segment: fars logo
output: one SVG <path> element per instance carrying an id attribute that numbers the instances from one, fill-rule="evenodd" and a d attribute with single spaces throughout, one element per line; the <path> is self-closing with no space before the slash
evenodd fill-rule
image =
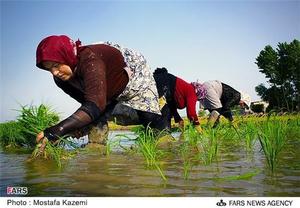
<path id="1" fill-rule="evenodd" d="M 7 194 L 10 195 L 27 195 L 28 193 L 28 188 L 26 187 L 7 187 Z"/>

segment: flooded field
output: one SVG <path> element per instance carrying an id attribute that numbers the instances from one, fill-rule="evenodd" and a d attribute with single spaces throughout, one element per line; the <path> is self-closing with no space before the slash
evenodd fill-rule
<path id="1" fill-rule="evenodd" d="M 145 163 L 145 159 L 139 154 L 133 154 L 115 146 L 109 155 L 103 155 L 93 152 L 79 152 L 75 157 L 63 162 L 62 168 L 58 168 L 53 161 L 38 160 L 28 162 L 31 153 L 9 153 L 1 150 L 0 154 L 1 162 L 1 196 L 6 196 L 6 186 L 23 186 L 28 187 L 28 196 L 300 196 L 300 144 L 299 139 L 290 139 L 280 154 L 276 172 L 272 173 L 268 168 L 259 141 L 255 141 L 251 151 L 247 150 L 242 142 L 225 141 L 221 143 L 217 159 L 210 164 L 194 163 L 190 166 L 188 179 L 184 178 L 185 171 L 184 162 L 180 154 L 168 154 L 159 161 L 160 166 L 167 180 L 163 180 L 157 169 L 148 167 Z M 121 142 L 122 146 L 130 147 L 135 142 L 122 137 Z M 114 140 L 119 132 L 110 132 L 110 141 Z M 130 132 L 121 132 L 132 138 L 136 137 Z"/>

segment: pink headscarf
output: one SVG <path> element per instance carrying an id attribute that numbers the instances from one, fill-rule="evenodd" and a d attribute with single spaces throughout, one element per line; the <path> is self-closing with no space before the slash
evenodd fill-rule
<path id="1" fill-rule="evenodd" d="M 45 61 L 51 61 L 59 63 L 68 65 L 74 71 L 75 68 L 77 64 L 77 50 L 80 46 L 81 44 L 80 40 L 76 41 L 76 43 L 68 37 L 64 35 L 59 35 L 61 36 L 51 36 L 47 37 L 40 42 L 37 48 L 36 55 L 36 66 L 42 69 L 43 69 L 42 62 Z"/>
<path id="2" fill-rule="evenodd" d="M 191 84 L 194 86 L 196 95 L 197 95 L 198 100 L 202 100 L 206 97 L 207 93 L 207 91 L 204 86 L 204 85 L 198 82 L 192 82 Z"/>

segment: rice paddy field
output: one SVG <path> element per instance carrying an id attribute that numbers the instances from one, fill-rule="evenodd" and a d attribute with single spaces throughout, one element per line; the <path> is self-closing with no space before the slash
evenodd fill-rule
<path id="1" fill-rule="evenodd" d="M 116 125 L 110 125 L 111 129 L 108 141 L 106 146 L 95 146 L 87 145 L 87 138 L 83 137 L 79 139 L 61 138 L 58 145 L 48 144 L 45 153 L 39 156 L 35 142 L 35 134 L 48 126 L 58 122 L 59 117 L 46 106 L 30 107 L 21 108 L 20 117 L 16 121 L 0 124 L 0 131 L 1 151 L 0 149 L 1 169 L 0 187 L 1 196 L 6 196 L 6 186 L 28 187 L 28 196 L 269 196 L 300 196 L 300 114 L 280 115 L 236 117 L 236 125 L 231 125 L 223 120 L 217 128 L 207 128 L 203 125 L 203 133 L 199 134 L 193 127 L 187 124 L 183 131 L 176 129 L 169 135 L 164 132 L 158 135 L 150 129 L 143 129 L 136 127 L 118 131 Z M 199 118 L 204 122 L 205 118 Z"/>

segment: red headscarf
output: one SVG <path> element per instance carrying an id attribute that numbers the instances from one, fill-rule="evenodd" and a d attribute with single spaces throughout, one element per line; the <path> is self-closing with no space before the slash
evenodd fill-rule
<path id="1" fill-rule="evenodd" d="M 40 42 L 37 48 L 36 55 L 36 66 L 42 69 L 43 69 L 42 62 L 45 61 L 51 61 L 59 63 L 68 65 L 72 70 L 74 70 L 77 64 L 77 49 L 80 45 L 81 44 L 79 40 L 76 43 L 68 37 L 64 35 L 59 35 L 61 36 L 51 36 L 47 37 Z"/>

